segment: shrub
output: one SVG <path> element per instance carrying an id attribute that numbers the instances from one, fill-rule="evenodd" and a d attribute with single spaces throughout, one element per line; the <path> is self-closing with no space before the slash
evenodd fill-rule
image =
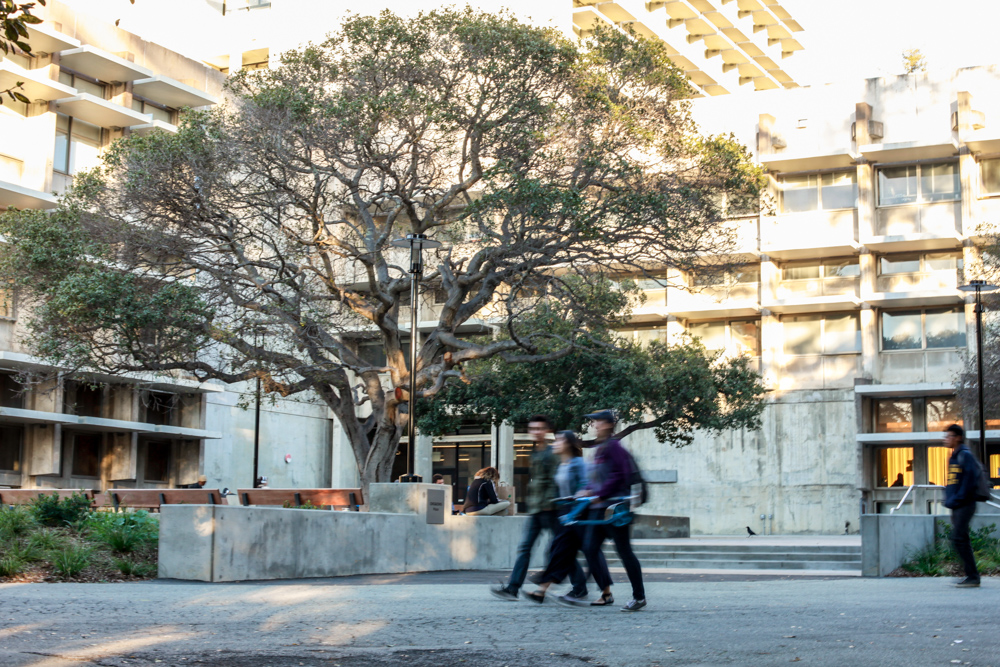
<path id="1" fill-rule="evenodd" d="M 86 518 L 91 512 L 90 500 L 82 493 L 75 493 L 71 496 L 66 498 L 60 498 L 57 493 L 49 495 L 42 495 L 32 503 L 31 509 L 38 523 L 47 526 L 59 527 L 76 525 Z"/>
<path id="2" fill-rule="evenodd" d="M 134 512 L 104 513 L 95 513 L 87 521 L 86 528 L 93 538 L 109 547 L 113 551 L 119 553 L 130 553 L 143 546 L 155 542 L 158 536 L 158 522 L 145 509 Z"/>
<path id="3" fill-rule="evenodd" d="M 0 576 L 5 577 L 15 576 L 23 572 L 27 564 L 22 560 L 15 556 L 11 555 L 5 555 L 0 558 Z"/>
<path id="4" fill-rule="evenodd" d="M 30 532 L 36 527 L 37 523 L 34 515 L 28 507 L 21 506 L 7 507 L 0 505 L 0 539 L 11 539 L 23 536 Z"/>
<path id="5" fill-rule="evenodd" d="M 156 566 L 150 563 L 135 561 L 127 559 L 114 559 L 114 564 L 123 575 L 130 576 L 148 577 L 155 576 L 157 572 Z"/>
<path id="6" fill-rule="evenodd" d="M 43 552 L 50 551 L 64 547 L 67 537 L 49 529 L 42 529 L 34 532 L 27 538 L 27 544 L 31 547 Z"/>
<path id="7" fill-rule="evenodd" d="M 88 567 L 91 563 L 93 554 L 91 549 L 87 548 L 72 546 L 67 546 L 61 549 L 50 552 L 49 556 L 49 560 L 52 565 L 54 570 L 59 574 L 66 577 L 72 577 L 78 574 Z"/>

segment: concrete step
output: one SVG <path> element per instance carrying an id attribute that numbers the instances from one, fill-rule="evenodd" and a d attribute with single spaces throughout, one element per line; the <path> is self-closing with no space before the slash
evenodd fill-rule
<path id="1" fill-rule="evenodd" d="M 692 560 L 701 559 L 724 560 L 769 560 L 812 561 L 816 560 L 831 561 L 853 561 L 860 560 L 861 556 L 860 551 L 855 553 L 790 552 L 727 552 L 706 550 L 702 551 L 676 551 L 644 550 L 633 549 L 639 559 L 681 559 Z M 607 556 L 612 556 L 616 553 L 613 548 L 604 550 Z"/>
<path id="2" fill-rule="evenodd" d="M 666 550 L 678 552 L 689 551 L 699 552 L 709 550 L 715 552 L 728 552 L 787 553 L 802 552 L 809 553 L 813 552 L 832 553 L 860 553 L 860 546 L 796 545 L 792 544 L 772 545 L 756 545 L 749 541 L 746 545 L 736 544 L 715 544 L 700 540 L 685 544 L 681 540 L 659 543 L 652 541 L 632 540 L 634 550 L 642 549 L 647 551 Z"/>
<path id="3" fill-rule="evenodd" d="M 849 561 L 825 561 L 747 560 L 685 559 L 648 559 L 640 558 L 641 565 L 646 568 L 701 569 L 780 570 L 810 570 L 855 571 L 861 569 L 861 560 Z M 616 558 L 607 558 L 608 567 L 622 567 L 621 562 Z"/>
<path id="4" fill-rule="evenodd" d="M 840 544 L 821 539 L 772 538 L 766 541 L 743 540 L 739 539 L 692 538 L 690 539 L 633 540 L 633 548 L 642 565 L 648 568 L 769 570 L 804 570 L 857 571 L 861 569 L 861 548 L 858 543 Z M 610 567 L 622 567 L 611 542 L 604 544 L 605 555 Z"/>

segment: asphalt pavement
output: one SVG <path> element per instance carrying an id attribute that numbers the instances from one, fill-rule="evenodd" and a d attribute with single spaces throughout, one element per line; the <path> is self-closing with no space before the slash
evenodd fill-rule
<path id="1" fill-rule="evenodd" d="M 0 586 L 0 667 L 156 666 L 269 667 L 366 667 L 375 665 L 529 667 L 548 665 L 666 666 L 671 665 L 877 665 L 882 666 L 967 665 L 1000 667 L 1000 580 L 985 579 L 981 589 L 955 589 L 946 579 L 877 579 L 826 577 L 706 575 L 695 573 L 657 573 L 647 577 L 648 608 L 638 613 L 620 613 L 619 608 L 573 609 L 549 603 L 505 602 L 490 597 L 485 586 L 503 573 L 466 572 L 354 577 L 324 580 L 214 584 L 162 581 L 128 584 L 10 584 Z M 617 583 L 614 594 L 621 605 L 628 600 L 628 585 Z"/>

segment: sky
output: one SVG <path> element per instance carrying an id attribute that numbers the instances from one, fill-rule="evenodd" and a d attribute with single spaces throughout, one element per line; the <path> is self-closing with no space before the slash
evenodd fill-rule
<path id="1" fill-rule="evenodd" d="M 1000 3 L 996 0 L 782 0 L 782 6 L 806 29 L 795 35 L 805 48 L 783 63 L 799 83 L 810 85 L 902 73 L 902 51 L 916 47 L 924 53 L 930 71 L 946 71 L 968 66 L 1000 64 L 997 30 L 1000 25 Z M 227 46 L 219 44 L 215 26 L 221 17 L 212 14 L 204 0 L 134 0 L 61 0 L 110 22 L 121 18 L 121 27 L 193 57 L 227 52 Z M 280 14 L 297 18 L 287 27 L 295 34 L 315 32 L 349 6 L 356 11 L 385 7 L 401 13 L 410 13 L 418 6 L 432 7 L 444 3 L 416 0 L 370 0 L 362 5 L 352 0 L 273 0 L 276 9 L 283 5 L 289 10 Z M 571 6 L 571 0 L 472 0 L 472 4 L 488 9 L 510 3 L 514 12 L 532 11 L 536 19 Z"/>

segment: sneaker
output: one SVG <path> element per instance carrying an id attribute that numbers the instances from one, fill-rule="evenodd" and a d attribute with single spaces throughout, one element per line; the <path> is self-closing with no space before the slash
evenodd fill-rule
<path id="1" fill-rule="evenodd" d="M 959 588 L 967 588 L 980 587 L 980 579 L 967 578 L 962 581 L 954 585 Z"/>
<path id="2" fill-rule="evenodd" d="M 565 594 L 565 597 L 580 601 L 586 601 L 589 596 L 588 592 L 585 590 L 580 592 L 575 591 L 571 591 Z"/>
<path id="3" fill-rule="evenodd" d="M 502 600 L 511 601 L 518 601 L 518 593 L 512 590 L 507 586 L 503 584 L 490 587 L 490 593 L 495 597 Z"/>
<path id="4" fill-rule="evenodd" d="M 633 612 L 638 611 L 645 607 L 647 603 L 645 599 L 631 599 L 620 611 L 627 612 Z"/>
<path id="5" fill-rule="evenodd" d="M 538 604 L 544 603 L 546 597 L 545 593 L 538 591 L 527 592 L 522 590 L 521 595 L 527 599 Z"/>
<path id="6" fill-rule="evenodd" d="M 589 607 L 590 603 L 583 599 L 572 597 L 568 594 L 556 596 L 555 601 L 561 605 L 579 608 L 584 607 Z"/>

